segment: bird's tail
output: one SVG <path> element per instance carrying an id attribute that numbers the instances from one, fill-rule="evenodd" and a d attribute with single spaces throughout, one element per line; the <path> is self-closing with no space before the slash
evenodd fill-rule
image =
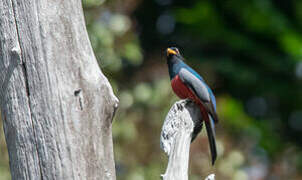
<path id="1" fill-rule="evenodd" d="M 209 120 L 207 121 L 205 121 L 206 128 L 208 137 L 208 139 L 210 147 L 211 154 L 212 160 L 212 165 L 214 165 L 217 155 L 216 141 L 215 138 L 215 125 L 213 120 L 211 116 L 209 114 Z"/>

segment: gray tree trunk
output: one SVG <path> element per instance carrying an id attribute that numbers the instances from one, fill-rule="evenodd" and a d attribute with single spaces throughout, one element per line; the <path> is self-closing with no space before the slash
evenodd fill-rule
<path id="1" fill-rule="evenodd" d="M 99 68 L 91 47 L 85 26 L 81 2 L 80 0 L 54 0 L 48 1 L 22 0 L 0 0 L 0 101 L 4 130 L 9 153 L 12 179 L 115 179 L 115 172 L 111 128 L 112 119 L 118 102 L 108 81 Z"/>

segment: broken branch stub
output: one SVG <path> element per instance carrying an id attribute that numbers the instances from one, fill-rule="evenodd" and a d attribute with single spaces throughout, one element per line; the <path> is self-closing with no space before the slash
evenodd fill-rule
<path id="1" fill-rule="evenodd" d="M 168 113 L 164 122 L 162 129 L 160 140 L 160 146 L 169 157 L 168 164 L 165 174 L 161 175 L 163 180 L 188 180 L 188 174 L 189 154 L 190 146 L 191 142 L 196 136 L 200 131 L 202 127 L 202 120 L 200 110 L 196 104 L 189 100 L 180 100 L 174 104 Z M 210 180 L 214 180 L 214 176 L 210 177 Z"/>

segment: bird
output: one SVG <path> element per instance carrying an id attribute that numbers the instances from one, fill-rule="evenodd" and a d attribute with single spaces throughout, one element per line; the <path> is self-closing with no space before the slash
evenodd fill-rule
<path id="1" fill-rule="evenodd" d="M 184 62 L 184 59 L 176 47 L 170 47 L 166 49 L 167 57 L 167 62 L 170 79 L 172 88 L 175 94 L 181 99 L 188 99 L 192 101 L 199 106 L 201 113 L 202 120 L 205 122 L 206 129 L 210 148 L 212 161 L 213 166 L 217 157 L 217 152 L 215 136 L 215 124 L 218 123 L 218 116 L 216 112 L 216 100 L 214 95 L 212 91 L 203 78 L 194 70 Z M 193 131 L 192 141 L 196 137 L 197 133 L 194 138 L 194 133 Z M 203 127 L 201 123 L 200 128 Z"/>

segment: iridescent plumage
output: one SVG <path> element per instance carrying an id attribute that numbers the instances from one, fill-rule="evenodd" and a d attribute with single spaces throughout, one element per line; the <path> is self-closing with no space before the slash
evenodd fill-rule
<path id="1" fill-rule="evenodd" d="M 171 83 L 172 88 L 176 95 L 182 99 L 190 99 L 196 103 L 200 108 L 203 120 L 205 123 L 207 131 L 210 147 L 212 158 L 212 165 L 215 161 L 217 156 L 216 144 L 215 139 L 215 124 L 219 121 L 216 112 L 216 100 L 214 95 L 212 91 L 201 76 L 189 66 L 183 62 L 183 58 L 180 54 L 177 48 L 173 47 L 167 49 L 167 60 L 169 72 Z"/>

